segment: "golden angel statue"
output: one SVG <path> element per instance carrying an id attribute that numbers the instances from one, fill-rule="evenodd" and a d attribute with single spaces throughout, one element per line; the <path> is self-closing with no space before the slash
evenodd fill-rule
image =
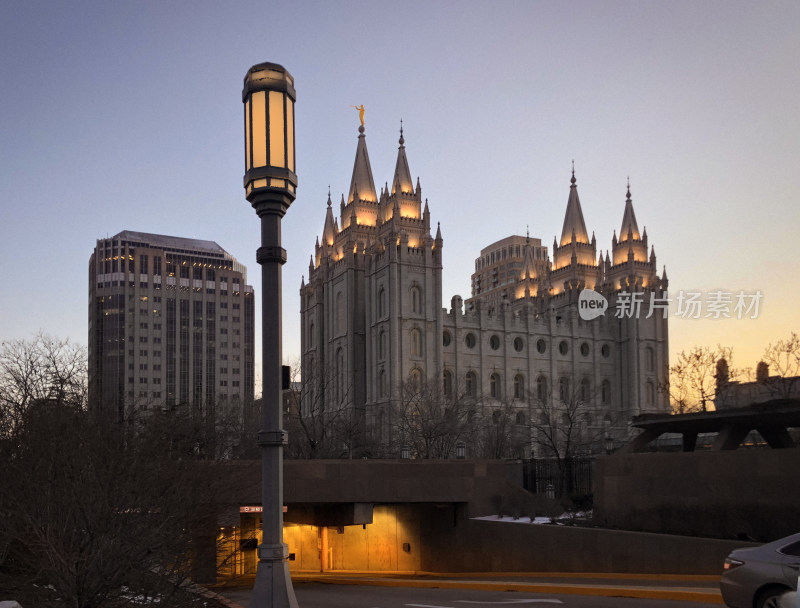
<path id="1" fill-rule="evenodd" d="M 364 125 L 364 112 L 365 112 L 363 103 L 359 106 L 353 105 L 351 106 L 359 111 L 359 116 L 362 128 Z"/>

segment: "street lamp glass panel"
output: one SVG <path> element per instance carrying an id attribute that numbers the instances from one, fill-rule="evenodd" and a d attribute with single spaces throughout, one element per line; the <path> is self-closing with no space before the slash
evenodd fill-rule
<path id="1" fill-rule="evenodd" d="M 282 93 L 278 91 L 269 91 L 269 133 L 270 165 L 278 167 L 286 167 L 286 158 L 284 142 L 284 97 Z"/>
<path id="2" fill-rule="evenodd" d="M 287 144 L 287 155 L 288 167 L 290 171 L 295 172 L 294 137 L 294 102 L 286 95 L 286 122 Z"/>
<path id="3" fill-rule="evenodd" d="M 267 142 L 266 126 L 266 97 L 264 91 L 258 91 L 253 93 L 251 97 L 252 105 L 252 167 L 261 167 L 267 164 L 266 146 Z"/>
<path id="4" fill-rule="evenodd" d="M 251 144 L 250 122 L 251 120 L 251 107 L 249 96 L 245 103 L 245 149 L 246 171 L 252 167 Z"/>

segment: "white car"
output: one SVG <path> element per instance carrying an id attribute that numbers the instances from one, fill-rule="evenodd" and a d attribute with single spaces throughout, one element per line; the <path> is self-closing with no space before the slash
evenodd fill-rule
<path id="1" fill-rule="evenodd" d="M 800 533 L 757 547 L 734 550 L 725 560 L 723 573 L 720 582 L 720 587 L 724 602 L 730 608 L 782 608 L 788 605 L 792 608 L 797 608 L 796 594 L 800 569 Z M 794 592 L 795 603 L 791 604 L 792 597 L 786 592 Z"/>

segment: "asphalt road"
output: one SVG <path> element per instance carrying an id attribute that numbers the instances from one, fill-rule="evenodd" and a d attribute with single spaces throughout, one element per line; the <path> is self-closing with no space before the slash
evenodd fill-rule
<path id="1" fill-rule="evenodd" d="M 549 606 L 569 608 L 708 608 L 709 604 L 684 601 L 558 594 L 546 594 L 458 589 L 426 589 L 403 587 L 354 586 L 317 583 L 299 583 L 294 586 L 300 608 L 525 608 L 545 608 Z M 243 607 L 247 607 L 250 597 L 250 589 L 232 589 L 216 590 Z"/>

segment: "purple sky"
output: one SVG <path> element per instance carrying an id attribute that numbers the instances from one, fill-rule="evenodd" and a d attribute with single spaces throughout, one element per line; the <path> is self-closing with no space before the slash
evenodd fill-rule
<path id="1" fill-rule="evenodd" d="M 359 119 L 351 104 L 365 104 L 367 139 L 376 185 L 392 179 L 401 117 L 412 175 L 419 176 L 434 222 L 441 222 L 444 241 L 444 304 L 456 293 L 468 297 L 474 260 L 482 247 L 505 236 L 530 232 L 550 248 L 562 225 L 573 158 L 586 222 L 604 250 L 621 223 L 628 175 L 640 229 L 646 226 L 660 266 L 666 264 L 673 296 L 680 290 L 763 292 L 758 320 L 672 320 L 670 327 L 671 352 L 719 342 L 734 347 L 736 365 L 753 366 L 766 345 L 800 329 L 797 246 L 800 223 L 800 2 L 675 1 L 663 2 L 219 2 L 45 2 L 8 0 L 0 5 L 0 262 L 5 280 L 0 295 L 0 339 L 29 337 L 39 329 L 86 343 L 88 261 L 96 239 L 125 229 L 215 240 L 247 266 L 259 294 L 257 219 L 243 193 L 242 79 L 249 66 L 266 60 L 284 65 L 296 78 L 298 198 L 282 224 L 289 261 L 284 268 L 284 357 L 299 356 L 299 284 L 323 224 L 328 185 L 336 202 L 349 187 Z"/>

